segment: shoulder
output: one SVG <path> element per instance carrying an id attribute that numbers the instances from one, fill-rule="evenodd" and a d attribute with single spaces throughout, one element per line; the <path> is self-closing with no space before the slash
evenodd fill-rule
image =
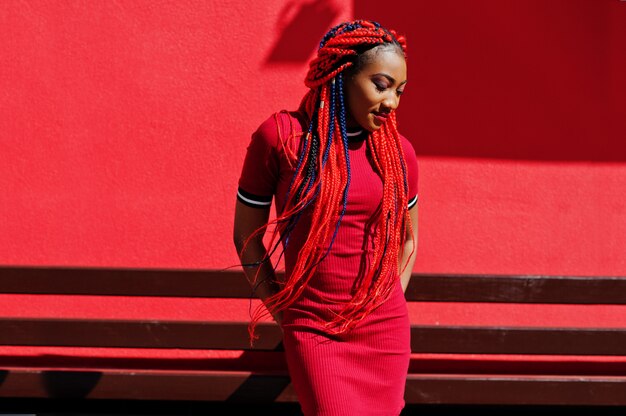
<path id="1" fill-rule="evenodd" d="M 280 148 L 290 136 L 296 136 L 301 135 L 307 124 L 306 115 L 296 111 L 281 110 L 272 114 L 261 123 L 253 135 L 258 140 L 262 141 L 269 147 L 276 148 Z"/>
<path id="2" fill-rule="evenodd" d="M 416 164 L 417 162 L 416 153 L 413 145 L 409 139 L 408 139 L 403 135 L 399 133 L 398 132 L 405 158 L 407 162 L 411 161 L 415 161 Z"/>
<path id="3" fill-rule="evenodd" d="M 408 189 L 410 201 L 409 200 L 409 209 L 417 202 L 417 198 L 419 177 L 419 169 L 416 154 L 413 145 L 407 138 L 400 134 L 399 135 L 402 146 L 404 155 L 408 185 Z"/>

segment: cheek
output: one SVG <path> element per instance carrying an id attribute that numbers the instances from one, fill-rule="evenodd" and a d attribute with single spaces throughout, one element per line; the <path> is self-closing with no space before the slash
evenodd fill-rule
<path id="1" fill-rule="evenodd" d="M 361 98 L 360 96 L 360 106 L 364 112 L 368 113 L 373 110 L 379 100 L 380 94 L 374 89 L 372 88 L 368 90 L 364 89 L 360 91 Z"/>
<path id="2" fill-rule="evenodd" d="M 357 89 L 352 92 L 349 103 L 351 111 L 353 112 L 355 116 L 363 116 L 370 112 L 370 109 L 374 103 L 374 99 L 373 94 L 367 92 L 362 89 Z"/>
<path id="3" fill-rule="evenodd" d="M 348 92 L 346 98 L 347 98 L 346 103 L 347 108 L 346 109 L 349 115 L 356 118 L 358 117 L 359 107 L 361 100 L 357 93 L 354 89 L 349 91 Z"/>

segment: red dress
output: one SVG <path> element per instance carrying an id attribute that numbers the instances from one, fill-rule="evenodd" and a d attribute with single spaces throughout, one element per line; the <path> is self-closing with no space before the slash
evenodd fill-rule
<path id="1" fill-rule="evenodd" d="M 354 282 L 369 267 L 374 227 L 373 215 L 382 198 L 382 182 L 369 161 L 366 138 L 362 135 L 349 143 L 351 178 L 347 208 L 331 250 L 319 266 L 302 295 L 283 314 L 284 346 L 289 371 L 293 385 L 305 415 L 398 415 L 404 406 L 404 391 L 410 355 L 410 326 L 407 307 L 399 277 L 391 298 L 376 309 L 350 332 L 340 335 L 328 334 L 321 325 L 319 319 L 330 320 L 332 311 L 339 312 L 341 302 L 350 300 Z M 283 113 L 271 117 L 263 123 L 253 135 L 248 150 L 239 184 L 239 200 L 251 206 L 268 207 L 274 195 L 278 212 L 282 211 L 285 196 L 295 169 L 286 153 L 297 150 L 302 136 L 289 138 L 292 125 L 297 134 L 307 127 L 301 113 Z M 295 263 L 299 249 L 307 235 L 308 225 L 307 217 L 303 216 L 293 232 L 285 252 L 285 273 L 289 275 Z M 417 202 L 417 163 L 413 147 L 407 139 L 402 137 L 409 187 L 409 208 Z M 279 140 L 278 128 L 283 133 Z"/>

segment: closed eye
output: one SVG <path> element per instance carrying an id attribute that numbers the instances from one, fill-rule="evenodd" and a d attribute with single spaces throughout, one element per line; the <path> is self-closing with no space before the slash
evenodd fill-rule
<path id="1" fill-rule="evenodd" d="M 378 83 L 374 82 L 374 84 L 376 88 L 376 90 L 380 93 L 384 92 L 387 88 L 387 87 Z M 396 92 L 397 96 L 401 96 L 404 92 L 403 88 L 402 90 L 397 90 Z"/>
<path id="2" fill-rule="evenodd" d="M 376 83 L 374 83 L 377 91 L 379 92 L 383 92 L 388 88 L 380 84 Z"/>

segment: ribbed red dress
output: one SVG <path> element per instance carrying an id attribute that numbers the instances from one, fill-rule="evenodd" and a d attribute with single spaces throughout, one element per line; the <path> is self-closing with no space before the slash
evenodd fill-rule
<path id="1" fill-rule="evenodd" d="M 389 300 L 377 308 L 351 331 L 339 336 L 327 333 L 318 320 L 332 320 L 332 312 L 340 312 L 342 302 L 350 301 L 354 283 L 368 268 L 373 249 L 374 214 L 382 198 L 382 182 L 370 163 L 365 134 L 351 138 L 349 149 L 351 176 L 347 208 L 332 248 L 328 255 L 320 264 L 301 297 L 285 311 L 283 316 L 284 346 L 290 376 L 305 416 L 322 415 L 394 416 L 399 414 L 405 403 L 403 399 L 410 354 L 410 327 L 407 307 L 399 277 L 394 292 Z M 306 121 L 302 114 L 282 112 L 266 120 L 253 135 L 248 149 L 239 183 L 238 199 L 251 206 L 268 207 L 274 195 L 278 212 L 282 212 L 285 196 L 295 169 L 288 153 L 297 151 Z M 309 219 L 304 214 L 292 235 L 285 251 L 285 271 L 288 275 L 293 269 L 299 250 L 308 233 Z M 408 140 L 402 136 L 409 187 L 409 208 L 416 204 L 418 171 L 414 149 Z M 289 138 L 292 126 L 297 136 Z"/>

